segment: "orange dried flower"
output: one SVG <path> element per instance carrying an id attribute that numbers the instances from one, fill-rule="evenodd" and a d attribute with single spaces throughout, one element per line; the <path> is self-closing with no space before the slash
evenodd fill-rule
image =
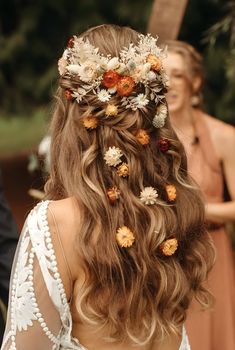
<path id="1" fill-rule="evenodd" d="M 135 136 L 138 141 L 141 145 L 145 145 L 149 144 L 150 138 L 150 137 L 147 131 L 143 129 L 139 129 L 136 133 Z"/>
<path id="2" fill-rule="evenodd" d="M 171 202 L 175 201 L 176 197 L 177 197 L 176 190 L 175 186 L 173 185 L 166 185 L 166 190 L 168 198 L 168 201 Z"/>
<path id="3" fill-rule="evenodd" d="M 65 89 L 65 90 L 64 94 L 66 99 L 69 101 L 71 101 L 73 99 L 72 92 L 70 89 Z"/>
<path id="4" fill-rule="evenodd" d="M 135 240 L 135 238 L 133 233 L 127 226 L 123 226 L 119 228 L 116 234 L 116 239 L 119 246 L 122 247 L 127 248 L 132 246 Z"/>
<path id="5" fill-rule="evenodd" d="M 108 197 L 111 204 L 114 204 L 116 201 L 117 200 L 120 198 L 120 190 L 115 186 L 113 187 L 108 189 L 107 194 Z"/>
<path id="6" fill-rule="evenodd" d="M 85 128 L 89 129 L 93 129 L 97 128 L 98 124 L 98 122 L 97 118 L 92 116 L 87 116 L 89 117 L 84 117 L 83 120 L 83 124 Z"/>
<path id="7" fill-rule="evenodd" d="M 123 163 L 119 166 L 118 167 L 117 172 L 118 176 L 123 177 L 127 177 L 129 174 L 129 168 L 127 163 Z"/>
<path id="8" fill-rule="evenodd" d="M 108 117 L 113 116 L 117 116 L 118 112 L 118 110 L 117 106 L 116 106 L 113 104 L 108 104 L 105 111 L 105 115 Z"/>
<path id="9" fill-rule="evenodd" d="M 160 245 L 160 249 L 163 255 L 168 256 L 169 256 L 173 255 L 176 251 L 178 247 L 178 240 L 175 238 L 171 238 L 173 239 L 168 239 L 165 241 Z"/>
<path id="10" fill-rule="evenodd" d="M 110 71 L 106 71 L 103 75 L 103 78 L 102 85 L 107 88 L 112 88 L 117 85 L 117 84 L 120 79 L 120 75 L 116 72 L 112 70 L 108 70 Z"/>
<path id="11" fill-rule="evenodd" d="M 134 88 L 135 84 L 134 80 L 129 76 L 124 76 L 118 81 L 117 86 L 117 92 L 119 96 L 129 96 L 132 92 Z"/>
<path id="12" fill-rule="evenodd" d="M 147 62 L 150 63 L 151 67 L 152 70 L 156 71 L 160 71 L 161 67 L 162 69 L 162 64 L 161 60 L 157 56 L 153 54 L 149 54 L 147 57 Z"/>

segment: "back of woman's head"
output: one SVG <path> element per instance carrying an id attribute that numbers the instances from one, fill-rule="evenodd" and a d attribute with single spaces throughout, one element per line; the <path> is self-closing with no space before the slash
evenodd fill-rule
<path id="1" fill-rule="evenodd" d="M 204 225 L 204 209 L 199 193 L 187 174 L 187 163 L 184 150 L 171 127 L 165 102 L 166 80 L 160 58 L 165 53 L 156 46 L 155 39 L 149 36 L 141 36 L 130 28 L 106 25 L 89 30 L 80 36 L 71 39 L 59 64 L 61 77 L 51 129 L 52 141 L 52 161 L 50 178 L 46 186 L 49 198 L 56 199 L 72 196 L 76 198 L 79 205 L 81 221 L 77 236 L 77 250 L 83 264 L 86 280 L 76 300 L 77 309 L 82 320 L 101 326 L 108 327 L 111 340 L 131 339 L 135 343 L 142 344 L 147 342 L 154 336 L 160 338 L 168 333 L 177 332 L 185 319 L 185 314 L 193 295 L 206 306 L 208 302 L 208 295 L 202 286 L 212 262 L 212 249 Z"/>

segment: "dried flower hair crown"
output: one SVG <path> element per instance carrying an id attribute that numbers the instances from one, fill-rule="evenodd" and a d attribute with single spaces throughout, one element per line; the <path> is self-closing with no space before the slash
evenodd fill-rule
<path id="1" fill-rule="evenodd" d="M 132 43 L 121 51 L 119 57 L 106 56 L 100 53 L 98 48 L 96 48 L 86 39 L 74 36 L 70 39 L 67 47 L 58 63 L 59 74 L 64 77 L 71 78 L 79 81 L 79 87 L 72 89 L 70 96 L 79 103 L 89 93 L 96 95 L 98 100 L 102 102 L 108 102 L 112 95 L 117 94 L 121 99 L 121 103 L 125 108 L 135 110 L 145 108 L 151 100 L 157 105 L 165 104 L 165 94 L 167 86 L 167 77 L 162 66 L 162 60 L 165 56 L 165 51 L 157 46 L 157 39 L 148 34 L 147 35 L 139 34 L 138 38 L 139 40 L 137 46 Z"/>

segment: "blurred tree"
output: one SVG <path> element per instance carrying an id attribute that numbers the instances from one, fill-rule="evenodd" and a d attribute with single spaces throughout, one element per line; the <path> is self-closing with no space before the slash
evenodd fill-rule
<path id="1" fill-rule="evenodd" d="M 148 27 L 148 31 L 153 35 L 158 35 L 161 42 L 163 42 L 166 40 L 173 40 L 177 38 L 179 33 L 182 22 L 188 2 L 188 0 L 155 0 L 153 3 L 152 12 L 149 20 Z"/>
<path id="2" fill-rule="evenodd" d="M 234 122 L 235 114 L 235 1 L 229 1 L 224 5 L 223 9 L 225 13 L 223 18 L 210 27 L 206 33 L 204 42 L 209 43 L 208 52 L 208 57 L 211 57 L 211 61 L 215 55 L 218 55 L 218 65 L 222 66 L 224 75 L 222 77 L 224 81 L 222 93 L 220 97 L 218 107 L 219 113 L 226 113 L 225 118 L 229 120 Z M 218 74 L 215 75 L 218 77 Z"/>
<path id="3" fill-rule="evenodd" d="M 216 42 L 212 46 L 213 40 L 208 40 L 209 28 L 214 28 L 213 25 L 220 22 L 229 12 L 231 16 L 231 8 L 228 9 L 228 4 L 234 4 L 235 0 L 198 0 L 189 2 L 181 30 L 179 38 L 188 42 L 195 46 L 202 54 L 204 58 L 204 64 L 206 77 L 205 94 L 205 109 L 210 113 L 225 121 L 235 125 L 235 80 L 228 78 L 227 61 L 231 55 L 231 48 L 229 45 L 229 36 L 228 32 L 222 36 L 218 36 Z"/>

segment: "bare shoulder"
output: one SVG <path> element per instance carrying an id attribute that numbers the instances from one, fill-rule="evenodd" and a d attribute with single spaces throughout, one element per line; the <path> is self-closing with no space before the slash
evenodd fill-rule
<path id="1" fill-rule="evenodd" d="M 231 152 L 235 153 L 234 152 L 235 146 L 235 129 L 233 126 L 206 114 L 204 114 L 205 119 L 210 131 L 210 136 L 211 134 L 213 144 L 218 155 L 220 159 L 222 159 Z"/>
<path id="2" fill-rule="evenodd" d="M 63 224 L 63 226 L 69 223 L 74 223 L 76 219 L 78 216 L 79 209 L 76 201 L 74 198 L 70 197 L 65 199 L 55 201 L 51 201 L 49 205 L 50 210 L 53 211 L 53 215 L 55 216 L 57 223 Z"/>
<path id="3" fill-rule="evenodd" d="M 79 221 L 79 208 L 77 203 L 74 198 L 66 198 L 66 199 L 54 201 L 50 202 L 48 209 L 48 222 L 54 243 L 56 249 L 58 253 L 58 258 L 64 255 L 67 261 L 62 262 L 62 269 L 65 262 L 68 264 L 70 274 L 72 279 L 76 279 L 77 269 L 77 258 L 78 260 L 76 246 L 77 248 L 77 236 Z"/>

